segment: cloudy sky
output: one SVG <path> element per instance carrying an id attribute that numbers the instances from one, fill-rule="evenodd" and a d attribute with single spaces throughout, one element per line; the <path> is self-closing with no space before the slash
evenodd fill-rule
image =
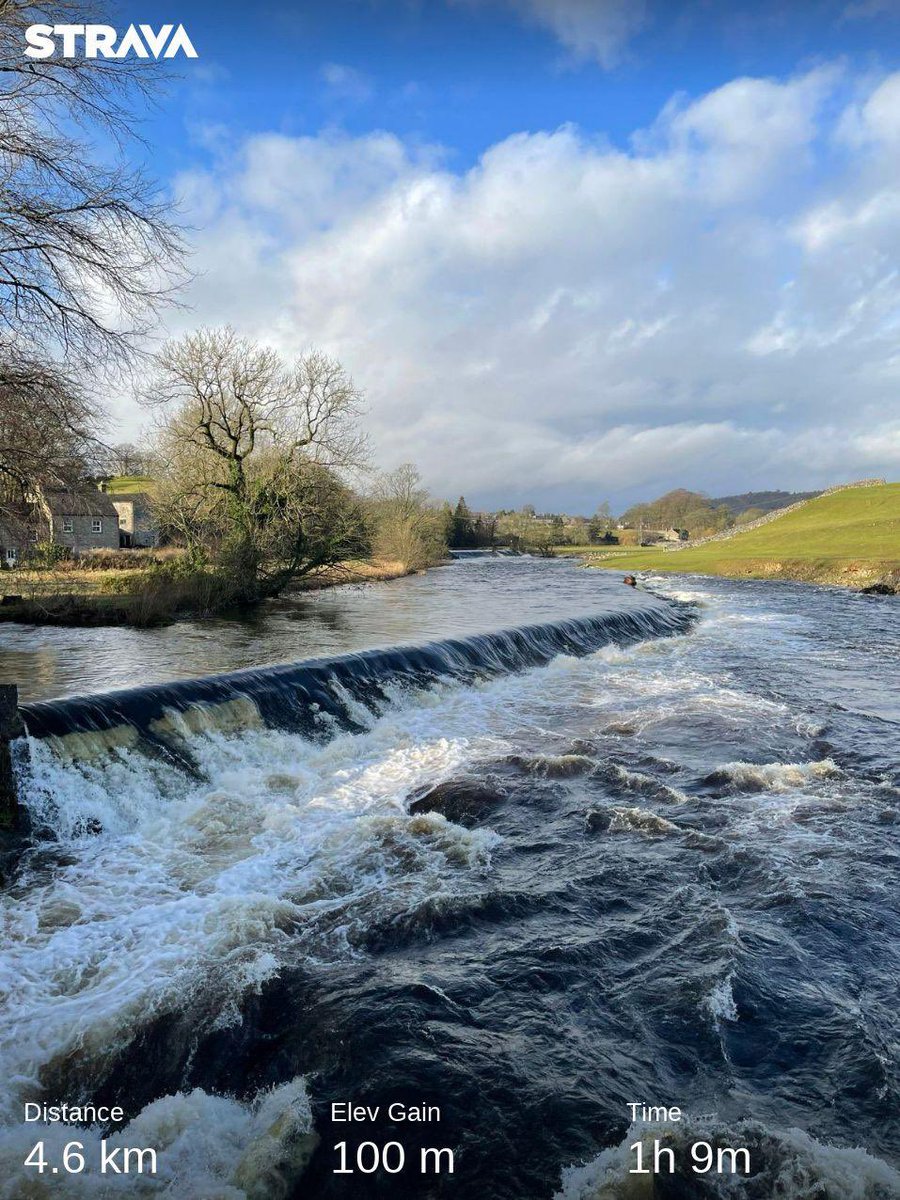
<path id="1" fill-rule="evenodd" d="M 871 475 L 900 476 L 900 8 L 895 0 L 800 0 L 746 5 L 719 0 L 321 0 L 252 9 L 184 0 L 176 13 L 143 5 L 134 20 L 183 20 L 198 50 L 145 129 L 153 168 L 177 194 L 192 232 L 196 281 L 168 330 L 227 322 L 292 354 L 314 344 L 340 357 L 368 396 L 370 429 L 380 467 L 415 461 L 433 492 L 479 504 L 590 511 L 607 498 L 617 507 L 680 485 L 720 494 L 759 488 L 808 488 Z"/>

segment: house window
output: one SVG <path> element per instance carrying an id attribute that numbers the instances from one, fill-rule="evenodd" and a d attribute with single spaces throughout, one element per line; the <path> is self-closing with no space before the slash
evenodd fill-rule
<path id="1" fill-rule="evenodd" d="M 62 532 L 70 534 L 74 532 L 74 522 L 73 518 L 63 518 Z"/>
<path id="2" fill-rule="evenodd" d="M 101 534 L 103 531 L 103 523 L 102 518 L 92 518 L 92 534 Z"/>
<path id="3" fill-rule="evenodd" d="M 127 516 L 123 515 L 119 517 L 119 524 L 120 528 L 127 529 L 128 524 L 128 520 Z"/>
<path id="4" fill-rule="evenodd" d="M 7 560 L 10 562 L 15 562 L 18 556 L 16 548 L 12 547 L 7 549 L 6 554 Z"/>

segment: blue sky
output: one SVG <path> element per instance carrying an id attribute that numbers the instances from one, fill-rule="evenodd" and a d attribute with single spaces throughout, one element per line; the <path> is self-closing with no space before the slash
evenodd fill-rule
<path id="1" fill-rule="evenodd" d="M 811 0 L 789 4 L 604 0 L 340 0 L 258 5 L 128 3 L 120 21 L 183 21 L 198 51 L 144 124 L 145 159 L 180 200 L 191 225 L 198 279 L 168 331 L 227 320 L 291 353 L 315 343 L 342 357 L 367 393 L 378 466 L 413 459 L 437 494 L 465 492 L 473 502 L 591 509 L 607 497 L 619 505 L 679 485 L 727 493 L 754 487 L 811 487 L 862 474 L 900 474 L 900 419 L 893 338 L 898 322 L 900 75 L 900 2 Z"/>
<path id="2" fill-rule="evenodd" d="M 446 147 L 455 168 L 468 167 L 484 149 L 516 131 L 552 129 L 570 121 L 626 146 L 634 130 L 647 126 L 674 94 L 697 96 L 741 75 L 782 76 L 824 61 L 845 61 L 859 71 L 891 69 L 900 63 L 900 1 L 801 0 L 744 4 L 698 0 L 694 3 L 650 2 L 633 36 L 616 48 L 608 66 L 562 42 L 551 29 L 502 0 L 317 0 L 294 4 L 259 4 L 248 21 L 246 6 L 229 3 L 146 4 L 140 1 L 123 5 L 123 21 L 184 22 L 201 56 L 198 63 L 179 62 L 183 74 L 160 113 L 146 125 L 155 161 L 169 171 L 195 160 L 197 126 L 222 123 L 233 131 L 311 134 L 335 125 L 357 135 L 375 128 Z"/>

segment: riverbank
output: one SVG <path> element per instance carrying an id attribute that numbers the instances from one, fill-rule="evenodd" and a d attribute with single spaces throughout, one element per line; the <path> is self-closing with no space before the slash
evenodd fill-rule
<path id="1" fill-rule="evenodd" d="M 900 562 L 896 560 L 818 559 L 742 559 L 721 557 L 711 561 L 706 558 L 701 562 L 696 561 L 690 553 L 668 554 L 653 548 L 632 547 L 601 553 L 577 551 L 588 568 L 612 570 L 623 574 L 643 571 L 714 576 L 733 579 L 781 580 L 850 588 L 856 590 L 884 586 L 900 592 Z"/>
<path id="2" fill-rule="evenodd" d="M 879 586 L 895 589 L 900 587 L 900 484 L 877 483 L 834 491 L 804 503 L 755 528 L 720 535 L 695 544 L 665 548 L 659 545 L 642 547 L 570 548 L 569 552 L 581 554 L 587 566 L 629 573 L 644 570 L 668 573 L 709 575 L 737 579 L 786 580 L 861 589 Z"/>
<path id="3" fill-rule="evenodd" d="M 71 570 L 62 575 L 51 572 L 4 572 L 0 580 L 0 622 L 85 628 L 108 626 L 148 627 L 166 624 L 185 615 L 203 616 L 186 598 L 183 608 L 176 604 L 157 605 L 154 590 L 146 587 L 151 572 L 144 570 Z M 347 584 L 389 581 L 414 573 L 401 562 L 384 560 L 347 561 L 296 581 L 287 594 L 305 593 Z"/>

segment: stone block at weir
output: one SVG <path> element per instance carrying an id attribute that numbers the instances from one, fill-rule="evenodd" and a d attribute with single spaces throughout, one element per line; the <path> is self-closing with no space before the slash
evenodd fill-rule
<path id="1" fill-rule="evenodd" d="M 18 806 L 17 786 L 12 751 L 12 742 L 25 734 L 18 708 L 18 688 L 14 685 L 0 684 L 0 829 L 11 829 L 17 824 Z"/>

